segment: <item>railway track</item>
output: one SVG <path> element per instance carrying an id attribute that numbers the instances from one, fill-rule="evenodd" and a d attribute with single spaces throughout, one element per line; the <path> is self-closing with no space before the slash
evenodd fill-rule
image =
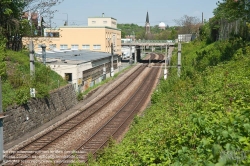
<path id="1" fill-rule="evenodd" d="M 9 154 L 5 159 L 9 161 L 12 160 L 21 161 L 9 164 L 10 165 L 20 165 L 23 160 L 27 160 L 32 158 L 32 155 L 37 155 L 36 151 L 41 151 L 46 148 L 53 143 L 54 143 L 59 139 L 61 139 L 64 135 L 69 134 L 76 127 L 95 114 L 111 101 L 118 95 L 123 92 L 123 91 L 145 68 L 147 66 L 140 66 L 136 71 L 131 74 L 128 78 L 119 85 L 118 85 L 112 89 L 109 93 L 98 100 L 98 101 L 71 118 L 63 123 L 61 125 L 36 139 L 21 148 L 17 149 L 15 153 Z M 22 152 L 18 154 L 18 152 Z M 27 153 L 24 152 L 27 151 Z"/>
<path id="2" fill-rule="evenodd" d="M 117 138 L 124 130 L 130 123 L 133 119 L 135 114 L 139 111 L 142 106 L 143 105 L 146 98 L 150 93 L 152 89 L 154 82 L 153 80 L 156 78 L 158 72 L 159 72 L 160 68 L 153 68 L 151 73 L 150 71 L 147 76 L 143 81 L 143 82 L 131 98 L 123 105 L 121 109 L 118 110 L 116 114 L 97 131 L 85 142 L 77 148 L 76 152 L 69 155 L 68 157 L 61 161 L 59 165 L 67 165 L 67 163 L 71 163 L 74 161 L 74 157 L 78 156 L 77 157 L 78 161 L 82 162 L 86 162 L 88 159 L 88 154 L 96 155 L 99 149 L 103 148 L 107 143 L 111 137 L 113 138 Z M 165 57 L 161 56 L 160 55 L 159 59 L 163 59 Z M 84 151 L 87 153 L 79 153 L 77 152 L 82 152 L 80 151 Z M 155 64 L 159 66 L 162 64 Z"/>
<path id="3" fill-rule="evenodd" d="M 84 121 L 93 116 L 113 99 L 118 95 L 123 92 L 124 89 L 144 70 L 146 66 L 142 65 L 134 72 L 124 81 L 120 85 L 113 88 L 114 89 L 104 96 L 95 103 L 91 105 L 56 128 L 55 128 L 31 142 L 20 148 L 15 152 L 8 155 L 5 159 L 9 161 L 13 160 L 13 162 L 6 163 L 5 165 L 23 165 L 24 161 L 29 161 L 34 159 L 34 157 L 41 155 L 36 152 L 41 151 L 46 151 L 51 145 L 57 143 L 55 142 L 62 138 L 66 135 L 71 133 L 77 126 L 81 125 Z M 119 127 L 121 128 L 129 119 L 133 119 L 133 115 L 137 112 L 140 104 L 142 99 L 138 96 L 146 96 L 148 91 L 145 85 L 147 84 L 147 87 L 151 87 L 150 83 L 153 78 L 156 74 L 159 69 L 152 69 L 154 74 L 149 74 L 149 78 L 143 81 L 144 83 L 123 107 L 104 125 L 92 136 L 83 144 L 77 148 L 75 153 L 63 154 L 65 155 L 61 161 L 59 165 L 64 165 L 68 164 L 75 155 L 80 156 L 80 161 L 86 161 L 88 153 L 96 154 L 97 150 L 103 147 L 107 143 L 109 136 L 115 136 L 119 131 Z M 151 55 L 150 59 L 154 59 L 156 55 L 152 54 Z M 119 126 L 118 128 L 114 126 Z M 133 110 L 132 112 L 129 110 Z"/>

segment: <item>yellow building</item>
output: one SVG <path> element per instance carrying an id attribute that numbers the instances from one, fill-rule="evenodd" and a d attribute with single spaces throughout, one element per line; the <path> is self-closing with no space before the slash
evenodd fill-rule
<path id="1" fill-rule="evenodd" d="M 55 51 L 62 50 L 84 50 L 97 51 L 102 52 L 111 53 L 111 42 L 114 46 L 114 54 L 121 55 L 121 30 L 117 28 L 117 20 L 111 17 L 104 17 L 104 15 L 101 17 L 88 17 L 88 26 L 63 26 L 57 29 L 52 29 L 48 28 L 44 29 L 44 37 L 40 37 L 32 38 L 35 48 L 36 53 L 41 51 L 41 45 L 44 44 L 48 47 L 45 48 L 52 51 L 57 50 Z M 23 44 L 28 45 L 30 38 L 23 38 Z"/>

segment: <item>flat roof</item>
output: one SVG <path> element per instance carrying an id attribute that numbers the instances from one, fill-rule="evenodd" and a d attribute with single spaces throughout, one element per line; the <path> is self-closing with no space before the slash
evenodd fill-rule
<path id="1" fill-rule="evenodd" d="M 107 26 L 60 26 L 59 29 L 64 28 L 103 28 L 117 30 L 121 31 L 121 29 L 119 29 Z M 45 30 L 47 30 L 46 28 Z"/>
<path id="2" fill-rule="evenodd" d="M 59 64 L 76 65 L 80 64 L 94 61 L 106 58 L 111 57 L 111 55 L 110 53 L 98 52 L 87 50 L 59 50 L 57 51 L 50 51 L 46 52 L 46 63 L 49 64 Z M 42 58 L 42 54 L 41 52 L 37 52 L 36 55 L 37 57 Z M 116 55 L 115 55 L 113 56 L 118 56 Z"/>
<path id="3" fill-rule="evenodd" d="M 100 16 L 96 16 L 94 17 L 87 17 L 90 18 L 110 18 L 116 20 L 118 20 L 112 17 L 106 17 Z"/>

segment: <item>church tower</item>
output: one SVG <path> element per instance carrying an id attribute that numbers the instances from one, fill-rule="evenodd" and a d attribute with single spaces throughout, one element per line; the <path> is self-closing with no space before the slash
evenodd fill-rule
<path id="1" fill-rule="evenodd" d="M 150 34 L 150 26 L 148 13 L 147 11 L 146 21 L 145 26 L 146 34 Z"/>

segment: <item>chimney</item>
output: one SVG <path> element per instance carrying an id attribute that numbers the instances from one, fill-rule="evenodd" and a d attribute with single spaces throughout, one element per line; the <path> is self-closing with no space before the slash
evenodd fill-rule
<path id="1" fill-rule="evenodd" d="M 104 17 L 104 13 L 102 13 L 102 17 Z"/>

